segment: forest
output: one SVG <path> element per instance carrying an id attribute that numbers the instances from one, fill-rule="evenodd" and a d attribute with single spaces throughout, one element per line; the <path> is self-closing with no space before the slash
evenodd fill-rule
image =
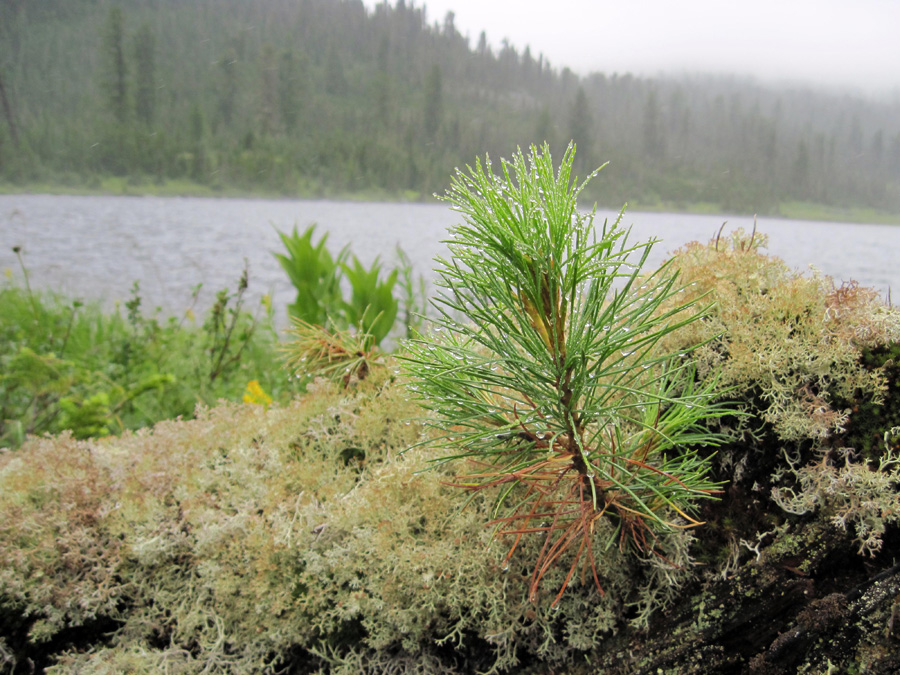
<path id="1" fill-rule="evenodd" d="M 444 189 L 453 169 L 489 152 L 495 159 L 544 140 L 559 153 L 573 139 L 578 147 L 577 171 L 583 176 L 607 161 L 604 181 L 596 181 L 585 195 L 603 205 L 793 215 L 809 205 L 831 209 L 862 209 L 881 214 L 900 214 L 900 100 L 797 87 L 763 85 L 748 79 L 705 76 L 654 78 L 599 72 L 582 77 L 523 46 L 460 34 L 452 13 L 438 19 L 428 16 L 427 6 L 401 0 L 368 10 L 357 0 L 68 0 L 5 0 L 0 6 L 0 185 L 6 191 L 49 186 L 99 191 L 168 189 L 190 193 L 405 199 L 425 199 Z"/>

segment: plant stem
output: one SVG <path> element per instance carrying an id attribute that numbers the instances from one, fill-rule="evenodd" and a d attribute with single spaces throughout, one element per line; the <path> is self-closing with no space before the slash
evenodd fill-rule
<path id="1" fill-rule="evenodd" d="M 39 312 L 33 292 L 30 286 L 28 271 L 24 264 L 23 258 L 21 254 L 21 246 L 14 246 L 12 250 L 16 255 L 23 273 L 23 276 L 26 288 L 35 318 L 38 318 Z"/>

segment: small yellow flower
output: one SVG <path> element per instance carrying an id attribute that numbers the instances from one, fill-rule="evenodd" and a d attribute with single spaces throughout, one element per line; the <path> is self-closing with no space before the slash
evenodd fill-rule
<path id="1" fill-rule="evenodd" d="M 246 403 L 269 406 L 272 402 L 272 399 L 262 388 L 257 380 L 253 380 L 248 383 L 242 400 Z"/>
<path id="2" fill-rule="evenodd" d="M 11 268 L 4 268 L 4 276 L 8 279 L 12 279 L 13 273 Z"/>

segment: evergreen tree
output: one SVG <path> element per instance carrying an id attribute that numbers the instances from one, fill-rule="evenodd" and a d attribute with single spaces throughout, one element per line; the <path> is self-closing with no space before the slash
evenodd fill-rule
<path id="1" fill-rule="evenodd" d="M 149 26 L 145 22 L 135 34 L 134 41 L 135 87 L 135 111 L 137 119 L 148 126 L 152 125 L 155 119 L 156 105 L 156 93 L 155 38 Z"/>
<path id="2" fill-rule="evenodd" d="M 577 171 L 582 176 L 607 160 L 616 160 L 608 199 L 729 202 L 744 210 L 775 210 L 779 199 L 816 198 L 847 206 L 865 206 L 900 211 L 900 103 L 803 90 L 774 89 L 728 78 L 648 79 L 627 75 L 581 77 L 568 69 L 554 70 L 543 56 L 506 41 L 495 54 L 483 32 L 470 48 L 451 15 L 429 25 L 424 9 L 409 0 L 381 4 L 369 11 L 357 0 L 12 0 L 0 0 L 0 140 L 6 150 L 0 180 L 21 178 L 24 158 L 35 181 L 107 171 L 119 175 L 154 173 L 162 179 L 207 174 L 214 164 L 222 183 L 247 188 L 300 185 L 324 195 L 345 189 L 440 191 L 451 168 L 477 155 L 509 156 L 516 146 L 545 140 L 558 149 L 571 138 L 578 142 Z M 207 127 L 199 144 L 191 136 L 193 107 Z M 601 194 L 604 184 L 591 184 L 592 198 Z M 93 85 L 100 98 L 84 95 Z M 805 138 L 805 161 L 798 144 Z"/>
<path id="3" fill-rule="evenodd" d="M 274 133 L 276 125 L 276 117 L 280 99 L 278 87 L 278 68 L 275 62 L 275 51 L 271 43 L 267 42 L 262 45 L 259 58 L 259 74 L 257 79 L 259 86 L 259 127 L 263 135 L 267 136 Z"/>
<path id="4" fill-rule="evenodd" d="M 431 68 L 425 83 L 424 124 L 425 137 L 430 141 L 434 141 L 441 123 L 443 112 L 443 95 L 442 74 L 441 67 L 435 63 Z"/>
<path id="5" fill-rule="evenodd" d="M 537 119 L 535 130 L 535 144 L 541 144 L 546 143 L 553 147 L 555 138 L 549 106 L 545 104 L 541 109 Z"/>
<path id="6" fill-rule="evenodd" d="M 281 119 L 287 132 L 291 132 L 296 128 L 299 117 L 301 94 L 301 81 L 300 70 L 293 50 L 287 49 L 282 52 L 278 68 L 278 78 L 279 106 Z"/>
<path id="7" fill-rule="evenodd" d="M 651 88 L 648 92 L 644 111 L 643 128 L 643 142 L 645 154 L 654 159 L 660 159 L 664 154 L 664 148 L 663 133 L 661 127 L 661 113 L 658 98 L 655 90 Z"/>
<path id="8" fill-rule="evenodd" d="M 18 147 L 18 134 L 16 126 L 15 119 L 13 115 L 12 108 L 3 83 L 2 72 L 0 72 L 0 105 L 2 105 L 3 112 L 6 119 L 9 130 L 10 137 L 14 147 Z"/>
<path id="9" fill-rule="evenodd" d="M 575 161 L 575 168 L 582 173 L 595 169 L 593 162 L 593 120 L 586 92 L 583 86 L 579 86 L 570 110 L 569 122 L 570 140 L 576 144 L 578 151 Z"/>
<path id="10" fill-rule="evenodd" d="M 796 196 L 804 198 L 808 196 L 808 190 L 810 178 L 810 156 L 808 146 L 805 139 L 800 139 L 797 151 L 793 166 L 792 184 L 796 187 Z"/>
<path id="11" fill-rule="evenodd" d="M 115 5 L 109 8 L 102 43 L 105 71 L 102 86 L 106 96 L 108 109 L 119 123 L 125 123 L 128 117 L 127 74 L 126 62 L 123 44 L 124 38 L 124 15 L 122 10 L 119 6 Z"/>
<path id="12" fill-rule="evenodd" d="M 205 130 L 205 123 L 203 113 L 199 106 L 195 104 L 190 110 L 188 127 L 189 131 L 189 135 L 192 151 L 189 155 L 191 161 L 188 168 L 192 179 L 200 182 L 204 182 L 206 171 L 206 154 L 204 142 Z"/>
<path id="13" fill-rule="evenodd" d="M 236 110 L 236 102 L 238 86 L 237 81 L 237 71 L 238 57 L 236 51 L 232 48 L 219 60 L 217 76 L 218 82 L 216 89 L 218 96 L 217 105 L 220 119 L 226 127 L 231 126 Z"/>

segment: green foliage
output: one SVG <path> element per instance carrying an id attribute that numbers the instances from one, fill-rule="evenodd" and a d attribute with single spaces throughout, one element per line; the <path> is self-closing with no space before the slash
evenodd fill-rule
<path id="1" fill-rule="evenodd" d="M 312 239 L 316 226 L 311 224 L 302 235 L 298 234 L 296 225 L 291 235 L 279 232 L 280 237 L 287 251 L 287 255 L 278 253 L 274 254 L 289 278 L 297 293 L 296 299 L 288 308 L 290 315 L 300 321 L 321 326 L 328 326 L 339 317 L 334 314 L 340 307 L 341 299 L 340 278 L 341 266 L 347 255 L 346 246 L 334 258 L 326 246 L 327 233 L 313 246 Z"/>
<path id="2" fill-rule="evenodd" d="M 365 269 L 355 255 L 352 267 L 343 263 L 342 268 L 351 288 L 351 296 L 349 302 L 343 303 L 348 323 L 354 327 L 358 334 L 369 336 L 372 345 L 379 345 L 392 329 L 397 315 L 399 304 L 393 295 L 393 289 L 396 283 L 399 270 L 395 269 L 388 274 L 385 280 L 380 281 L 381 264 L 377 257 L 369 270 Z"/>
<path id="3" fill-rule="evenodd" d="M 314 245 L 312 241 L 315 225 L 310 225 L 301 236 L 295 227 L 291 236 L 278 232 L 289 254 L 274 254 L 297 290 L 297 299 L 287 308 L 298 329 L 298 358 L 293 360 L 298 365 L 307 354 L 307 347 L 301 345 L 308 336 L 314 343 L 321 337 L 315 327 L 321 327 L 327 332 L 343 331 L 353 328 L 360 341 L 359 348 L 350 351 L 367 352 L 381 344 L 394 327 L 399 308 L 399 301 L 393 296 L 398 277 L 402 271 L 407 295 L 407 322 L 410 310 L 411 264 L 399 248 L 401 267 L 393 269 L 381 280 L 382 265 L 378 257 L 367 270 L 354 254 L 352 265 L 345 263 L 349 251 L 346 246 L 334 258 L 326 247 L 327 233 Z M 349 300 L 343 297 L 341 283 L 345 278 L 350 288 Z M 311 343 L 308 348 L 317 351 Z"/>
<path id="4" fill-rule="evenodd" d="M 435 304 L 440 312 L 436 332 L 413 341 L 406 362 L 424 406 L 434 413 L 428 422 L 441 432 L 448 459 L 469 459 L 473 472 L 456 479 L 459 486 L 471 491 L 499 489 L 494 518 L 500 533 L 515 537 L 507 561 L 524 535 L 542 535 L 546 541 L 532 572 L 531 596 L 535 599 L 542 577 L 571 549 L 577 550 L 556 602 L 581 561 L 590 569 L 597 587 L 601 586 L 595 552 L 595 534 L 607 550 L 615 540 L 645 556 L 657 555 L 665 533 L 701 524 L 691 515 L 697 500 L 713 496 L 717 486 L 707 478 L 708 464 L 695 448 L 718 443 L 702 423 L 725 414 L 728 408 L 712 403 L 715 380 L 694 386 L 694 371 L 681 357 L 696 344 L 675 353 L 657 348 L 663 338 L 702 317 L 705 310 L 697 301 L 679 302 L 676 276 L 665 266 L 639 282 L 639 275 L 653 242 L 629 247 L 618 221 L 596 233 L 592 216 L 578 211 L 576 201 L 585 184 L 572 183 L 573 146 L 555 172 L 547 145 L 525 158 L 520 151 L 494 175 L 489 160 L 456 175 L 446 198 L 466 221 L 451 229 L 450 260 L 441 260 L 441 285 L 445 290 Z M 597 520 L 611 519 L 616 527 L 602 531 Z"/>
<path id="5" fill-rule="evenodd" d="M 399 281 L 403 314 L 402 319 L 405 330 L 405 338 L 411 338 L 415 331 L 420 331 L 425 321 L 428 303 L 428 299 L 425 279 L 421 276 L 415 281 L 412 272 L 412 264 L 406 253 L 397 245 L 396 254 L 400 263 L 399 270 L 400 274 Z"/>
<path id="6" fill-rule="evenodd" d="M 103 33 L 101 56 L 104 64 L 104 79 L 100 85 L 107 100 L 107 108 L 117 122 L 121 124 L 126 122 L 128 115 L 127 70 L 124 49 L 124 15 L 121 7 L 112 5 L 109 9 Z"/>
<path id="7" fill-rule="evenodd" d="M 250 380 L 261 380 L 265 389 L 282 399 L 297 388 L 282 377 L 276 351 L 277 339 L 268 313 L 263 324 L 243 309 L 243 295 L 248 283 L 246 269 L 235 293 L 222 290 L 201 328 L 172 318 L 165 321 L 143 315 L 138 284 L 125 304 L 125 315 L 104 312 L 98 305 L 73 301 L 54 295 L 40 295 L 7 281 L 0 290 L 0 447 L 18 448 L 27 436 L 71 430 L 76 438 L 99 436 L 150 425 L 161 419 L 192 416 L 197 403 L 239 398 Z"/>
<path id="8" fill-rule="evenodd" d="M 210 357 L 208 378 L 211 383 L 240 362 L 244 350 L 251 340 L 258 326 L 258 317 L 251 318 L 242 310 L 245 293 L 248 287 L 248 279 L 249 271 L 245 260 L 245 266 L 239 281 L 237 290 L 233 295 L 226 289 L 220 290 L 203 326 L 207 341 L 206 350 Z"/>
<path id="9" fill-rule="evenodd" d="M 143 24 L 135 34 L 133 48 L 135 64 L 135 112 L 137 120 L 144 124 L 149 126 L 153 124 L 155 118 L 157 90 L 155 61 L 156 47 L 154 35 L 148 24 Z"/>

